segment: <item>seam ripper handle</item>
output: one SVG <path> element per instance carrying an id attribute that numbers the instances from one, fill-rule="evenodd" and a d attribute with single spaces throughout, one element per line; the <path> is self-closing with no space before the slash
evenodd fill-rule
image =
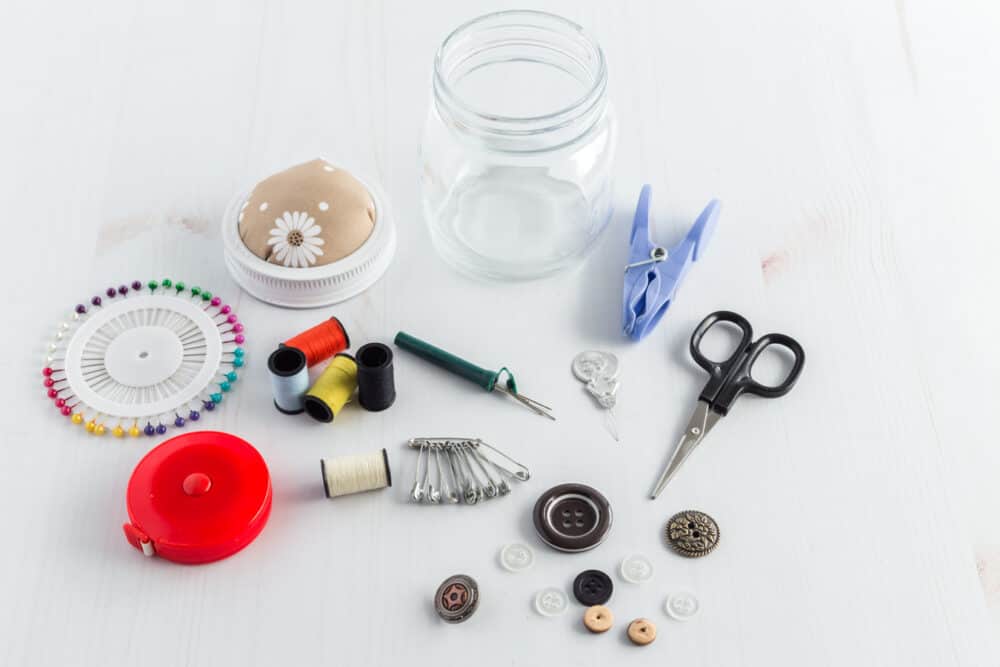
<path id="1" fill-rule="evenodd" d="M 400 331 L 395 336 L 394 343 L 399 347 L 445 370 L 472 382 L 488 391 L 492 391 L 496 381 L 497 373 L 480 367 L 404 332 Z"/>

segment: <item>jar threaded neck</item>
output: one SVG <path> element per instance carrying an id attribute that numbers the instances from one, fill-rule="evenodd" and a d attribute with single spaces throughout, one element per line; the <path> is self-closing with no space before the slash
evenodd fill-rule
<path id="1" fill-rule="evenodd" d="M 484 15 L 460 26 L 444 40 L 435 57 L 433 82 L 434 106 L 442 121 L 458 133 L 487 144 L 495 151 L 532 152 L 552 150 L 576 141 L 602 120 L 607 112 L 607 69 L 603 52 L 594 38 L 579 25 L 556 15 L 537 11 L 515 10 Z M 525 85 L 519 101 L 513 98 L 499 101 L 463 88 L 467 81 L 492 67 L 503 68 L 521 85 L 518 73 L 548 72 L 561 78 L 564 94 L 562 99 L 551 97 L 544 88 L 532 90 Z M 505 91 L 518 87 L 505 79 Z M 527 106 L 513 109 L 512 100 Z M 514 65 L 528 68 L 513 71 Z"/>

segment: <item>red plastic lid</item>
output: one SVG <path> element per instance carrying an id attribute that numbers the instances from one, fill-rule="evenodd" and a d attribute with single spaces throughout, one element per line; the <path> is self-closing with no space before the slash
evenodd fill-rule
<path id="1" fill-rule="evenodd" d="M 127 487 L 127 507 L 130 520 L 123 528 L 127 539 L 133 546 L 149 555 L 155 554 L 172 561 L 191 564 L 215 561 L 232 555 L 254 540 L 266 523 L 271 509 L 272 491 L 268 469 L 259 452 L 243 439 L 221 432 L 203 431 L 184 434 L 167 440 L 149 452 L 136 467 Z"/>

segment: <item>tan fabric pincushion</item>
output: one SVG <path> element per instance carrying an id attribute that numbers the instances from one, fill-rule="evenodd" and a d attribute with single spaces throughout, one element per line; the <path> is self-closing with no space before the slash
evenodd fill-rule
<path id="1" fill-rule="evenodd" d="M 282 266 L 304 268 L 329 264 L 354 253 L 370 236 L 374 227 L 375 206 L 365 186 L 347 171 L 335 167 L 319 158 L 275 174 L 258 183 L 251 192 L 238 217 L 240 238 L 251 252 L 265 261 Z"/>

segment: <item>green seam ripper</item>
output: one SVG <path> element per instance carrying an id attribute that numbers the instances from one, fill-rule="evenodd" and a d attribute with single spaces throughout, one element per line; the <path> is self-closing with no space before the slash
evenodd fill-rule
<path id="1" fill-rule="evenodd" d="M 539 415 L 555 420 L 549 407 L 518 392 L 517 385 L 513 374 L 508 368 L 504 367 L 497 371 L 485 369 L 401 331 L 396 334 L 394 341 L 396 345 L 441 368 L 474 383 L 489 392 L 498 391 L 509 396 Z"/>

